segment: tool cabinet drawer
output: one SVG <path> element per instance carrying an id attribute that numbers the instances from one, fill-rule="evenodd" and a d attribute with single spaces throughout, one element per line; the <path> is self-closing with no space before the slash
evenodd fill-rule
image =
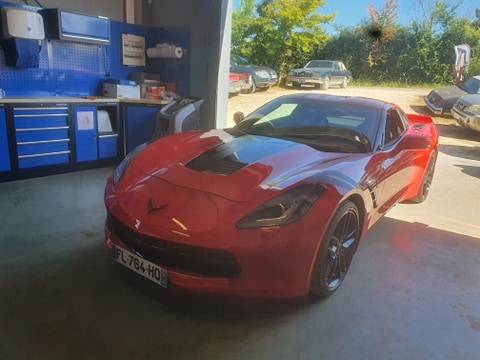
<path id="1" fill-rule="evenodd" d="M 15 125 L 15 129 L 36 128 L 50 127 L 54 127 L 67 126 L 68 124 L 68 115 L 60 114 L 42 114 L 41 116 L 35 117 L 22 117 L 14 116 Z"/>
<path id="2" fill-rule="evenodd" d="M 69 162 L 69 155 L 70 151 L 66 151 L 56 152 L 37 154 L 27 155 L 19 155 L 18 164 L 20 169 L 25 169 L 46 166 L 68 164 Z"/>
<path id="3" fill-rule="evenodd" d="M 54 114 L 56 115 L 61 114 L 68 115 L 68 107 L 64 106 L 51 106 L 49 107 L 13 107 L 13 113 L 14 117 L 21 116 L 30 117 L 34 117 L 43 115 L 48 114 Z"/>
<path id="4" fill-rule="evenodd" d="M 65 151 L 69 150 L 69 139 L 63 139 L 61 140 L 55 140 L 32 142 L 21 142 L 17 143 L 17 154 L 20 156 L 25 155 L 29 155 L 43 153 L 49 153 L 56 152 Z"/>
<path id="5" fill-rule="evenodd" d="M 68 126 L 64 126 L 60 127 L 35 128 L 19 129 L 16 130 L 16 142 L 22 142 L 41 141 L 62 139 L 69 138 L 68 131 Z"/>
<path id="6" fill-rule="evenodd" d="M 116 134 L 109 134 L 107 135 L 99 135 L 98 139 L 99 143 L 98 145 L 99 147 L 99 156 L 101 159 L 105 159 L 117 157 L 118 141 L 118 135 Z"/>

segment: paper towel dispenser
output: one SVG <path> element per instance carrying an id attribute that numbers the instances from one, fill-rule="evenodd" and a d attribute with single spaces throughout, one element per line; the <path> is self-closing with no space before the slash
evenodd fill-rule
<path id="1" fill-rule="evenodd" d="M 43 19 L 41 15 L 35 11 L 17 8 L 4 7 L 6 8 L 1 8 L 2 28 L 3 37 L 6 39 L 15 38 L 21 39 L 42 40 L 45 38 Z"/>

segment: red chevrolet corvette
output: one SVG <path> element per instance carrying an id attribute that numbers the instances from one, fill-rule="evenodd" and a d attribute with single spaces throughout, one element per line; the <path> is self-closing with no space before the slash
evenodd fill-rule
<path id="1" fill-rule="evenodd" d="M 341 285 L 363 234 L 394 205 L 400 202 L 422 202 L 427 196 L 434 172 L 438 143 L 438 132 L 430 117 L 406 114 L 396 105 L 366 98 L 310 94 L 285 96 L 275 99 L 245 118 L 230 129 L 179 133 L 141 146 L 128 155 L 108 180 L 105 193 L 105 202 L 108 213 L 105 242 L 114 259 L 125 266 L 164 287 L 237 296 L 270 297 L 292 297 L 309 295 L 318 298 L 330 295 Z"/>

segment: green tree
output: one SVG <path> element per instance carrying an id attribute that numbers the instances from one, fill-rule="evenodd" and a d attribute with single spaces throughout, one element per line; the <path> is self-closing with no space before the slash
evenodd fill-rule
<path id="1" fill-rule="evenodd" d="M 254 10 L 254 0 L 241 0 L 239 5 L 233 13 L 232 24 L 232 37 L 231 41 L 232 53 L 243 57 L 250 58 L 251 55 L 249 43 L 251 39 L 253 27 L 255 21 Z"/>
<path id="2" fill-rule="evenodd" d="M 389 43 L 392 42 L 395 37 L 397 30 L 396 22 L 398 5 L 395 0 L 388 0 L 381 9 L 376 9 L 372 4 L 368 8 L 368 12 L 370 19 L 365 29 L 364 29 L 371 38 L 372 44 L 371 43 L 368 61 L 370 67 L 386 62 L 387 55 L 384 51 L 384 46 Z"/>
<path id="3" fill-rule="evenodd" d="M 475 19 L 459 17 L 456 11 L 458 3 L 441 0 L 430 1 L 426 0 L 419 0 L 420 18 L 405 26 L 395 25 L 391 4 L 370 13 L 369 19 L 354 27 L 341 28 L 325 45 L 317 49 L 314 58 L 336 59 L 343 61 L 353 74 L 354 79 L 377 82 L 402 82 L 410 84 L 416 84 L 429 82 L 436 83 L 447 83 L 452 81 L 452 66 L 454 58 L 454 45 L 467 44 L 472 48 L 472 61 L 467 76 L 480 75 L 480 28 L 479 23 L 480 15 Z"/>
<path id="4" fill-rule="evenodd" d="M 235 54 L 244 56 L 254 64 L 271 66 L 280 72 L 280 77 L 284 77 L 290 68 L 302 65 L 309 60 L 315 49 L 327 42 L 328 38 L 321 25 L 333 21 L 334 15 L 321 15 L 318 11 L 324 4 L 326 0 L 263 0 L 259 2 L 254 12 L 252 1 L 244 0 L 233 14 L 232 39 L 232 49 Z"/>

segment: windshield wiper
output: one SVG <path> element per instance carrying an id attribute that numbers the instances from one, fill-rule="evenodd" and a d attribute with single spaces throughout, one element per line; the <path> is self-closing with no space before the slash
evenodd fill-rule
<path id="1" fill-rule="evenodd" d="M 354 144 L 358 147 L 361 147 L 362 150 L 366 152 L 370 151 L 371 147 L 371 143 L 367 137 L 361 133 L 350 129 L 335 128 L 327 127 L 322 128 L 316 128 L 312 131 L 291 131 L 275 132 L 270 136 L 307 140 L 318 140 L 328 138 L 338 138 L 348 142 Z"/>

